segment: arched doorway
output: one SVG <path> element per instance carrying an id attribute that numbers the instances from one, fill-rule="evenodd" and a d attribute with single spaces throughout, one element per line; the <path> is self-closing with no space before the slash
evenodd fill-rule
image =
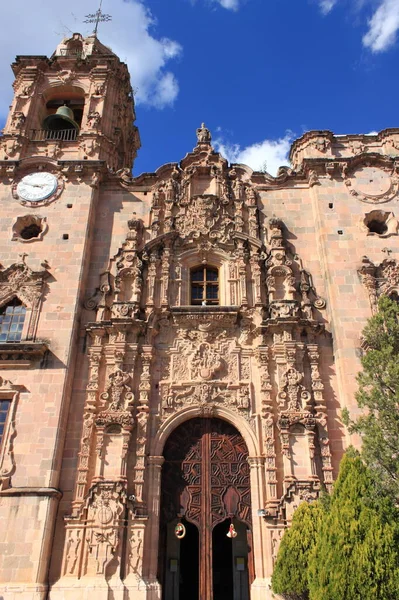
<path id="1" fill-rule="evenodd" d="M 162 474 L 159 563 L 159 577 L 163 587 L 163 600 L 203 600 L 249 600 L 249 585 L 253 578 L 251 531 L 250 479 L 247 447 L 240 433 L 230 424 L 220 419 L 194 418 L 178 426 L 165 443 Z M 185 527 L 185 536 L 179 540 L 174 530 L 179 523 Z M 234 527 L 233 536 L 227 536 L 231 523 Z"/>

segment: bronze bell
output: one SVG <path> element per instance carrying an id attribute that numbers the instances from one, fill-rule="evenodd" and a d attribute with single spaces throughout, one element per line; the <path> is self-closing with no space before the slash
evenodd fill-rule
<path id="1" fill-rule="evenodd" d="M 43 124 L 44 129 L 51 131 L 70 130 L 74 130 L 79 131 L 79 126 L 74 119 L 74 114 L 72 109 L 65 105 L 58 108 L 55 114 L 51 114 L 44 119 Z"/>

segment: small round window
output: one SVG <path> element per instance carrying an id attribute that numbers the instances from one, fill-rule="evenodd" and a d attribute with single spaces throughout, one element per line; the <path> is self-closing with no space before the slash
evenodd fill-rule
<path id="1" fill-rule="evenodd" d="M 32 242 L 41 240 L 47 231 L 48 227 L 45 217 L 41 217 L 37 215 L 25 215 L 16 219 L 12 229 L 12 240 L 23 242 Z"/>

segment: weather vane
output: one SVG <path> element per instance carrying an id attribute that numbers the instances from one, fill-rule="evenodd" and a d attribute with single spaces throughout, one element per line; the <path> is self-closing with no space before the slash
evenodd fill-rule
<path id="1" fill-rule="evenodd" d="M 108 14 L 104 14 L 101 9 L 103 0 L 100 0 L 100 5 L 98 10 L 94 13 L 86 15 L 86 19 L 83 23 L 95 23 L 95 27 L 93 33 L 95 35 L 97 35 L 98 27 L 99 23 L 102 22 L 107 22 L 112 20 L 112 16 Z"/>

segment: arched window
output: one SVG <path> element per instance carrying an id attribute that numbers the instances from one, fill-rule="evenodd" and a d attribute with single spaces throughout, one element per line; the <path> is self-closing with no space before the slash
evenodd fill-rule
<path id="1" fill-rule="evenodd" d="M 191 270 L 191 304 L 194 305 L 219 305 L 219 292 L 218 269 L 205 265 L 204 266 L 196 267 Z"/>
<path id="2" fill-rule="evenodd" d="M 26 312 L 25 306 L 15 297 L 11 302 L 4 306 L 0 310 L 0 342 L 18 342 L 21 340 L 24 323 Z"/>

